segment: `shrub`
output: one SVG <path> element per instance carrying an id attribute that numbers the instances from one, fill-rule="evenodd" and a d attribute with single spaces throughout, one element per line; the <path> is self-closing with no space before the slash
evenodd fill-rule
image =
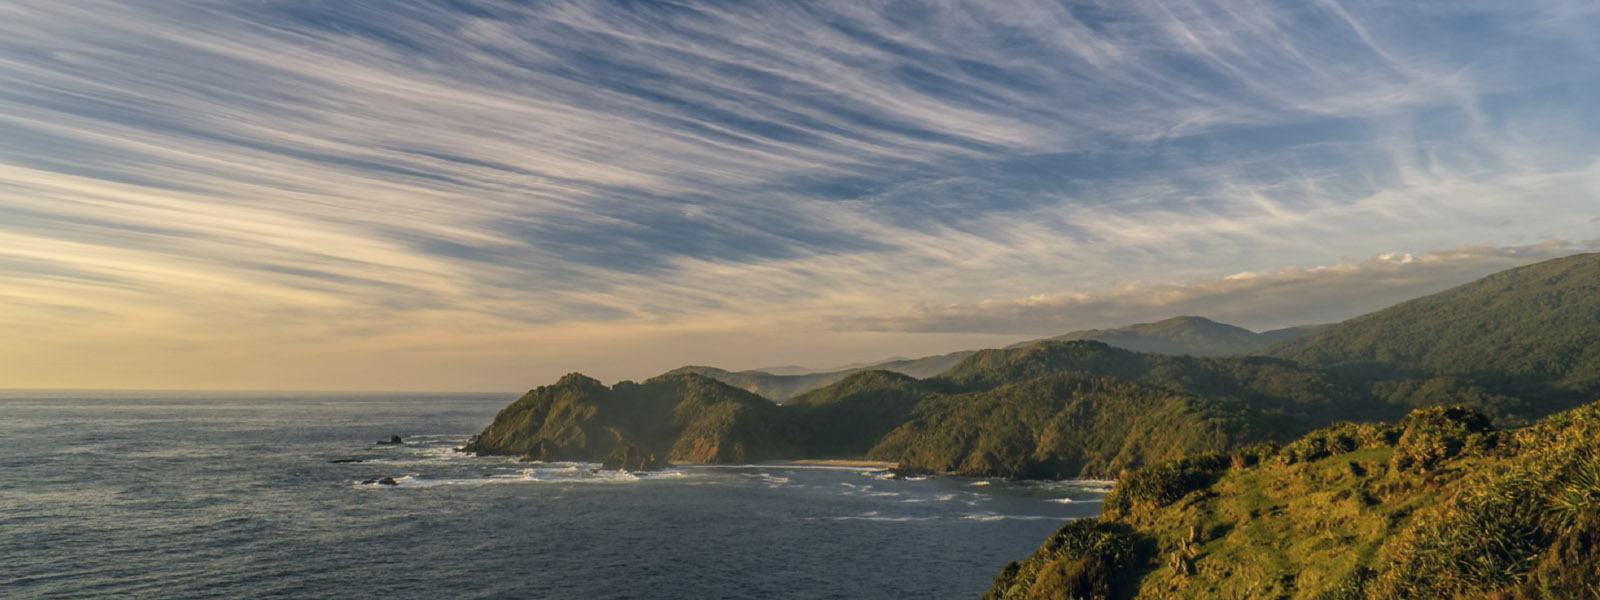
<path id="1" fill-rule="evenodd" d="M 1490 419 L 1478 412 L 1461 406 L 1439 406 L 1414 410 L 1401 421 L 1403 432 L 1399 437 L 1394 458 L 1396 466 L 1403 469 L 1414 466 L 1420 469 L 1431 469 L 1440 461 L 1457 455 L 1470 445 L 1485 444 L 1486 438 L 1482 435 L 1490 429 Z"/>
<path id="2" fill-rule="evenodd" d="M 1401 540 L 1395 563 L 1390 566 L 1378 590 L 1386 597 L 1438 598 L 1475 596 L 1516 585 L 1536 562 L 1550 539 L 1541 526 L 1541 510 L 1545 500 L 1542 482 L 1525 468 L 1514 468 L 1486 474 L 1463 483 L 1458 492 L 1433 517 L 1421 516 Z"/>
<path id="3" fill-rule="evenodd" d="M 1104 500 L 1103 508 L 1110 515 L 1126 514 L 1135 507 L 1155 508 L 1167 505 L 1181 498 L 1189 492 L 1209 484 L 1213 474 L 1229 465 L 1229 460 L 1221 455 L 1209 454 L 1184 457 L 1138 468 L 1123 475 Z"/>
<path id="4" fill-rule="evenodd" d="M 1359 423 L 1341 422 L 1325 428 L 1313 431 L 1286 445 L 1277 453 L 1278 459 L 1283 465 L 1314 460 L 1348 452 L 1361 448 L 1394 445 L 1401 435 L 1401 428 L 1383 423 Z"/>
<path id="5" fill-rule="evenodd" d="M 1045 597 L 1060 598 L 1113 598 L 1120 584 L 1128 578 L 1127 568 L 1143 561 L 1145 553 L 1128 526 L 1085 518 L 1068 522 L 1051 535 L 1034 555 L 1020 563 L 1013 561 L 1007 564 L 994 579 L 990 590 L 983 596 L 985 600 L 1002 600 Z"/>
<path id="6" fill-rule="evenodd" d="M 1229 454 L 1231 468 L 1238 469 L 1254 466 L 1275 455 L 1280 451 L 1280 445 L 1274 442 L 1264 441 L 1246 445 L 1233 449 Z"/>

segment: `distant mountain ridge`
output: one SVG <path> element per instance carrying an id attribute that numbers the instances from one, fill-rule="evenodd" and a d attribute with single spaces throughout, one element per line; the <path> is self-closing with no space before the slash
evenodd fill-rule
<path id="1" fill-rule="evenodd" d="M 1185 355 L 1205 357 L 1249 354 L 1276 342 L 1291 339 L 1326 326 L 1322 325 L 1300 326 L 1257 333 L 1243 328 L 1196 316 L 1180 316 L 1156 322 L 1109 329 L 1081 330 L 1041 340 L 1025 341 L 1006 348 L 1017 348 L 1047 342 L 1091 340 L 1132 351 L 1177 356 Z M 733 371 L 707 366 L 691 365 L 672 370 L 667 373 L 693 373 L 712 378 L 781 403 L 800 394 L 829 385 L 853 373 L 874 370 L 892 371 L 918 378 L 929 378 L 946 371 L 978 351 L 960 351 L 947 354 L 917 358 L 894 358 L 874 363 L 865 363 L 824 370 L 791 365 L 744 371 Z"/>
<path id="2" fill-rule="evenodd" d="M 1096 340 L 1109 345 L 1134 351 L 1169 355 L 1218 356 L 1246 354 L 1256 351 L 1270 344 L 1300 336 L 1325 326 L 1321 325 L 1299 326 L 1257 333 L 1237 326 L 1221 323 L 1200 316 L 1179 316 L 1151 323 L 1141 323 L 1118 328 L 1081 330 L 1049 338 L 1013 344 L 1011 348 L 1047 341 Z"/>

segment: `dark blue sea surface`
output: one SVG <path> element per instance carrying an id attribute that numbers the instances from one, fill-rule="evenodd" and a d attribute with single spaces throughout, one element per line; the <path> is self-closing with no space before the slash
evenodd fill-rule
<path id="1" fill-rule="evenodd" d="M 977 598 L 1006 561 L 1026 556 L 1064 520 L 1097 513 L 1105 482 L 1022 483 L 954 478 L 894 480 L 878 469 L 782 466 L 684 467 L 639 476 L 591 470 L 594 465 L 522 463 L 509 458 L 468 456 L 453 451 L 514 397 L 502 394 L 403 394 L 0 391 L 0 597 L 11 598 L 686 598 Z M 393 434 L 403 436 L 403 446 L 376 445 Z M 393 476 L 395 487 L 361 483 Z"/>

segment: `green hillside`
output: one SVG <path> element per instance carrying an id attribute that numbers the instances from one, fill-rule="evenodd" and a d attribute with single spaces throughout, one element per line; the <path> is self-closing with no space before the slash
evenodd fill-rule
<path id="1" fill-rule="evenodd" d="M 937 378 L 928 380 L 929 385 L 948 392 L 980 391 L 1049 374 L 1074 372 L 1110 377 L 1191 395 L 1239 402 L 1252 409 L 1280 416 L 1282 426 L 1314 426 L 1356 414 L 1387 416 L 1393 410 L 1371 394 L 1365 382 L 1335 377 L 1319 369 L 1309 368 L 1290 361 L 1265 357 L 1219 357 L 1207 358 L 1139 353 L 1117 348 L 1095 341 L 1044 342 L 1010 349 L 981 351 Z M 1399 418 L 1402 409 L 1391 416 Z"/>
<path id="2" fill-rule="evenodd" d="M 771 429 L 777 407 L 763 398 L 695 374 L 664 375 L 641 383 L 621 382 L 610 388 L 581 374 L 569 374 L 554 384 L 534 389 L 505 408 L 483 432 L 473 438 L 462 450 L 480 454 L 524 456 L 532 460 L 603 461 L 615 454 L 675 462 L 742 463 L 792 455 L 796 451 Z"/>
<path id="3" fill-rule="evenodd" d="M 1207 358 L 1136 353 L 1095 341 L 1043 342 L 1009 349 L 980 351 L 939 377 L 923 381 L 923 388 L 940 392 L 918 404 L 910 419 L 871 448 L 870 458 L 895 461 L 908 470 L 1022 478 L 1106 477 L 1116 475 L 1120 470 L 1194 452 L 1222 452 L 1252 441 L 1281 440 L 1352 415 L 1396 419 L 1405 412 L 1384 402 L 1364 387 L 1288 361 L 1263 357 Z"/>
<path id="4" fill-rule="evenodd" d="M 1281 448 L 1258 448 L 1219 455 L 1200 455 L 1144 467 L 1122 477 L 1103 503 L 1101 518 L 1067 522 L 1031 556 L 1002 567 L 985 598 L 1298 598 L 1322 600 L 1406 598 L 1594 598 L 1600 591 L 1600 402 L 1515 430 L 1491 430 L 1485 416 L 1465 409 L 1429 408 L 1414 412 L 1398 425 L 1344 424 L 1317 431 Z"/>
<path id="5" fill-rule="evenodd" d="M 799 396 L 779 407 L 780 429 L 789 441 L 801 450 L 804 458 L 856 458 L 865 455 L 883 436 L 906 422 L 915 407 L 926 399 L 936 396 L 920 381 L 907 375 L 886 371 L 860 371 L 831 385 Z"/>
<path id="6" fill-rule="evenodd" d="M 873 458 L 897 461 L 905 470 L 983 476 L 1042 479 L 1113 476 L 1125 468 L 1200 451 L 1220 451 L 1266 435 L 1259 417 L 1236 402 L 1212 400 L 1120 380 L 1077 373 L 1061 373 L 1039 377 L 977 393 L 940 396 L 918 406 L 910 421 L 890 432 L 868 454 Z"/>
<path id="7" fill-rule="evenodd" d="M 1358 317 L 1267 348 L 1262 353 L 1314 366 L 1377 379 L 1422 379 L 1444 375 L 1495 393 L 1541 401 L 1554 408 L 1592 399 L 1600 390 L 1600 254 L 1581 254 L 1503 271 L 1462 286 Z"/>

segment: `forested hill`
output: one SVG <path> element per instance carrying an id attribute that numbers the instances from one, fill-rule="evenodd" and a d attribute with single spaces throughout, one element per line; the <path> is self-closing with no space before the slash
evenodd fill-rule
<path id="1" fill-rule="evenodd" d="M 1570 405 L 1600 396 L 1600 254 L 1580 254 L 1499 272 L 1477 281 L 1329 326 L 1264 349 L 1263 354 L 1369 379 L 1394 379 L 1444 377 L 1459 379 L 1498 394 Z"/>
<path id="2" fill-rule="evenodd" d="M 1086 340 L 1102 342 L 1113 347 L 1139 352 L 1179 356 L 1210 356 L 1241 355 L 1256 351 L 1275 342 L 1294 338 L 1315 330 L 1322 326 L 1301 326 L 1258 333 L 1196 316 L 1180 316 L 1153 323 L 1145 323 L 1116 328 L 1077 331 L 1042 340 L 1035 340 L 1011 345 L 1007 350 L 1057 342 Z M 779 402 L 835 382 L 853 373 L 874 370 L 892 371 L 919 378 L 935 376 L 959 364 L 975 351 L 961 351 L 948 354 L 912 359 L 901 359 L 831 371 L 808 371 L 795 367 L 784 367 L 784 373 L 772 373 L 758 370 L 732 371 L 706 366 L 686 366 L 668 372 L 700 374 Z"/>
<path id="3" fill-rule="evenodd" d="M 618 468 L 638 469 L 676 462 L 742 463 L 791 455 L 796 451 L 770 429 L 777 406 L 758 396 L 694 374 L 663 375 L 640 384 L 624 381 L 609 388 L 595 380 L 574 372 L 551 385 L 536 388 L 501 410 L 492 423 L 463 448 L 474 453 L 522 456 L 532 460 L 565 460 L 615 463 Z"/>
<path id="4" fill-rule="evenodd" d="M 1394 421 L 1415 408 L 1454 404 L 1478 410 L 1499 426 L 1516 426 L 1600 396 L 1600 257 L 1582 255 L 1510 270 L 1461 287 L 1318 330 L 1259 356 L 1198 357 L 1138 353 L 1094 341 L 1051 341 L 974 353 L 938 376 L 922 379 L 886 371 L 859 371 L 779 405 L 708 377 L 680 371 L 638 384 L 624 382 L 608 388 L 578 374 L 533 391 L 502 412 L 468 449 L 540 459 L 597 460 L 621 449 L 681 462 L 737 462 L 776 458 L 872 458 L 897 462 L 906 469 L 979 475 L 1044 478 L 1115 475 L 1119 470 L 1194 452 L 1221 452 L 1256 441 L 1281 441 L 1341 420 Z"/>

